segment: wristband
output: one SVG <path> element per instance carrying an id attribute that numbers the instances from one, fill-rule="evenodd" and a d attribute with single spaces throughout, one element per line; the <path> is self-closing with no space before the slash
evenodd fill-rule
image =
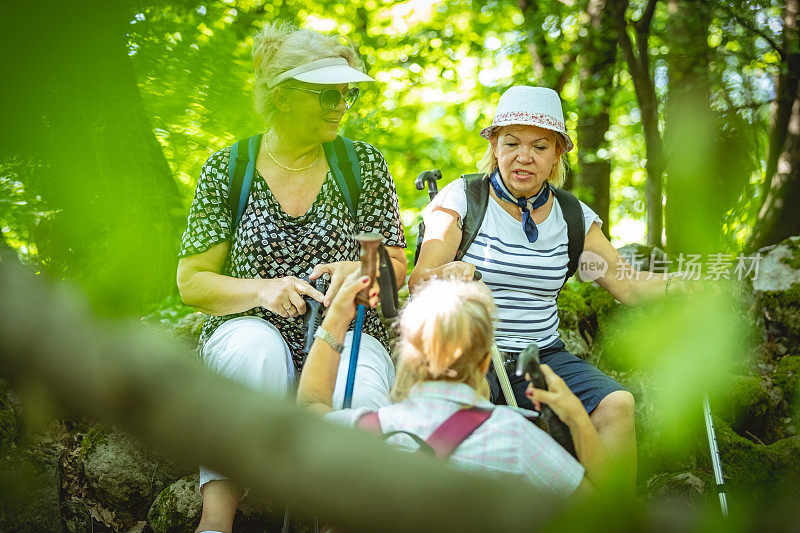
<path id="1" fill-rule="evenodd" d="M 314 337 L 320 339 L 324 341 L 340 355 L 344 349 L 344 345 L 340 342 L 329 332 L 320 326 L 315 333 Z"/>

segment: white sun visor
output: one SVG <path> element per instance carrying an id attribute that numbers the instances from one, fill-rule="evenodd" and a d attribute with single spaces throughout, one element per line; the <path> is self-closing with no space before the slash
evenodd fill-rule
<path id="1" fill-rule="evenodd" d="M 341 57 L 316 60 L 289 70 L 277 76 L 268 83 L 268 87 L 272 88 L 286 80 L 292 78 L 303 82 L 321 84 L 335 84 L 365 82 L 371 82 L 375 80 L 362 72 L 350 66 L 346 59 Z"/>

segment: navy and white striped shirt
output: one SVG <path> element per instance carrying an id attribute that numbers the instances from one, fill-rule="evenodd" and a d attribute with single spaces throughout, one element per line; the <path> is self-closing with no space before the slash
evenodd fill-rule
<path id="1" fill-rule="evenodd" d="M 498 348 L 503 351 L 518 352 L 534 341 L 543 349 L 558 340 L 558 317 L 556 299 L 563 284 L 568 262 L 567 227 L 558 201 L 554 201 L 550 214 L 538 227 L 539 235 L 536 242 L 529 244 L 520 222 L 502 208 L 497 201 L 490 196 L 485 217 L 478 234 L 462 260 L 474 264 L 493 295 L 498 315 L 495 335 Z M 424 211 L 428 212 L 437 206 L 455 211 L 463 218 L 467 205 L 464 181 L 459 179 L 445 186 Z M 586 232 L 594 222 L 602 224 L 601 218 L 581 201 Z"/>

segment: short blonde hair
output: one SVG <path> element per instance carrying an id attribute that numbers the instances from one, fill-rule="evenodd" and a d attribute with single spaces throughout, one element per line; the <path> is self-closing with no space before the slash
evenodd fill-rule
<path id="1" fill-rule="evenodd" d="M 494 304 L 490 291 L 484 286 L 474 282 L 431 280 L 414 294 L 402 312 L 399 321 L 399 338 L 396 345 L 399 356 L 398 371 L 391 397 L 396 401 L 405 399 L 413 385 L 425 381 L 447 381 L 467 384 L 476 389 L 481 396 L 488 398 L 488 385 L 481 368 L 494 342 Z"/>
<path id="2" fill-rule="evenodd" d="M 564 183 L 568 167 L 568 158 L 566 148 L 566 142 L 560 133 L 545 129 L 555 142 L 561 153 L 548 178 L 549 183 L 554 186 L 559 187 Z M 492 132 L 491 138 L 486 152 L 478 164 L 479 171 L 488 176 L 498 168 L 498 161 L 494 154 L 492 143 L 497 141 L 501 127 L 496 127 Z"/>
<path id="3" fill-rule="evenodd" d="M 364 72 L 364 65 L 353 48 L 343 37 L 324 35 L 309 29 L 300 29 L 289 23 L 278 21 L 265 27 L 255 36 L 252 56 L 255 73 L 255 87 L 254 91 L 256 111 L 268 125 L 272 121 L 276 112 L 274 93 L 277 87 L 269 88 L 268 83 L 277 76 L 282 73 L 315 60 L 340 57 L 346 59 L 351 67 Z"/>

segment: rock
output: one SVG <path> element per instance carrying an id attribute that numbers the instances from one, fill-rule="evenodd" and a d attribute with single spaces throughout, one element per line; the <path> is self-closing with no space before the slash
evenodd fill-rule
<path id="1" fill-rule="evenodd" d="M 0 500 L 0 531 L 7 531 L 39 533 L 53 532 L 61 533 L 61 519 L 59 505 L 60 483 L 60 474 L 58 460 L 54 454 L 17 449 L 0 462 L 0 484 L 3 496 Z"/>
<path id="2" fill-rule="evenodd" d="M 725 423 L 715 418 L 716 434 L 726 486 L 752 503 L 760 500 L 773 501 L 777 498 L 783 499 L 800 498 L 800 485 L 797 481 L 800 477 L 800 436 L 786 438 L 769 445 L 758 444 L 738 435 Z M 708 472 L 712 470 L 709 455 L 701 455 L 700 461 Z"/>
<path id="3" fill-rule="evenodd" d="M 62 504 L 62 513 L 64 517 L 64 523 L 66 531 L 70 533 L 92 533 L 93 527 L 91 515 L 84 505 L 76 502 L 69 501 Z"/>
<path id="4" fill-rule="evenodd" d="M 696 507 L 704 502 L 706 483 L 694 473 L 690 472 L 682 472 L 678 473 L 668 473 L 658 474 L 649 479 L 647 483 L 647 492 L 650 498 L 665 501 L 673 502 Z"/>
<path id="5" fill-rule="evenodd" d="M 81 447 L 82 462 L 86 478 L 97 497 L 119 512 L 129 513 L 133 518 L 144 519 L 151 504 L 163 489 L 180 477 L 180 473 L 174 465 L 143 449 L 141 445 L 129 436 L 118 431 L 98 425 L 92 428 L 84 438 Z"/>
<path id="6" fill-rule="evenodd" d="M 199 476 L 195 474 L 180 479 L 164 489 L 158 496 L 149 510 L 147 518 L 151 528 L 157 533 L 192 533 L 199 522 L 202 510 L 202 498 L 198 489 Z"/>
<path id="7" fill-rule="evenodd" d="M 586 303 L 583 297 L 567 285 L 562 290 L 558 298 L 559 336 L 566 346 L 567 351 L 581 358 L 586 359 L 590 357 L 590 348 L 587 342 L 582 336 L 582 332 L 589 330 L 591 326 L 591 320 L 592 311 Z"/>
<path id="8" fill-rule="evenodd" d="M 577 330 L 580 322 L 586 319 L 591 312 L 591 310 L 582 296 L 572 289 L 565 285 L 559 294 L 557 304 L 560 327 L 569 330 Z"/>
<path id="9" fill-rule="evenodd" d="M 800 237 L 792 237 L 773 247 L 766 249 L 759 262 L 758 274 L 752 282 L 756 306 L 764 317 L 768 341 L 785 346 L 793 346 L 800 341 Z"/>
<path id="10" fill-rule="evenodd" d="M 780 359 L 774 374 L 773 380 L 774 384 L 782 390 L 784 398 L 789 405 L 794 405 L 797 400 L 800 399 L 800 356 L 787 356 Z"/>
<path id="11" fill-rule="evenodd" d="M 752 282 L 754 292 L 762 292 L 785 291 L 790 289 L 792 285 L 800 284 L 800 237 L 795 236 L 787 239 L 775 246 L 759 250 L 760 259 L 758 265 L 758 274 Z"/>
<path id="12" fill-rule="evenodd" d="M 283 524 L 285 513 L 285 507 L 279 505 L 267 503 L 249 494 L 243 498 L 237 511 L 234 523 L 234 531 L 280 531 Z M 291 524 L 294 530 L 299 531 L 314 531 L 308 528 L 308 523 L 294 514 L 291 518 Z"/>
<path id="13" fill-rule="evenodd" d="M 725 386 L 720 388 L 721 393 L 715 397 L 711 397 L 713 413 L 728 422 L 735 431 L 741 435 L 748 433 L 765 442 L 772 442 L 777 439 L 784 436 L 780 430 L 785 412 L 785 406 L 781 390 L 771 386 L 760 378 L 755 376 L 725 376 Z"/>
<path id="14" fill-rule="evenodd" d="M 617 249 L 621 256 L 636 269 L 642 271 L 647 271 L 666 272 L 669 266 L 667 262 L 668 256 L 664 251 L 657 247 L 649 246 L 635 243 L 623 246 Z"/>
<path id="15" fill-rule="evenodd" d="M 195 474 L 180 479 L 166 488 L 159 494 L 148 513 L 148 523 L 155 533 L 192 533 L 199 522 L 202 511 L 202 498 L 198 488 L 199 477 Z M 284 511 L 283 507 L 262 502 L 247 494 L 238 507 L 234 523 L 234 531 L 279 531 L 283 525 Z M 292 524 L 298 531 L 298 526 L 302 527 L 304 522 L 293 519 Z"/>
<path id="16" fill-rule="evenodd" d="M 591 352 L 587 343 L 577 330 L 571 329 L 568 330 L 559 328 L 559 336 L 564 343 L 568 352 L 582 359 L 591 359 Z"/>
<path id="17" fill-rule="evenodd" d="M 19 439 L 22 427 L 22 414 L 21 405 L 18 398 L 9 385 L 7 381 L 0 379 L 0 451 L 13 447 Z"/>

